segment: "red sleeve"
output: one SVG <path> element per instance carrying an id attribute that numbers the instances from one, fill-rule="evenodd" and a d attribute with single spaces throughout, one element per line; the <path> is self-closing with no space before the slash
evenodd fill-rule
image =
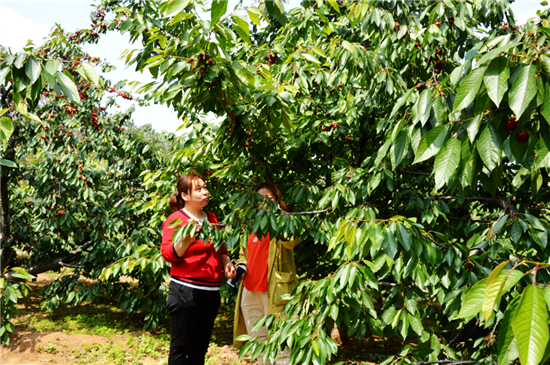
<path id="1" fill-rule="evenodd" d="M 174 216 L 170 216 L 163 224 L 163 230 L 161 248 L 161 253 L 166 262 L 173 262 L 177 261 L 181 259 L 181 257 L 177 256 L 176 252 L 174 248 L 172 240 L 172 236 L 174 231 L 177 227 L 170 228 L 168 227 L 171 222 L 178 217 Z M 186 223 L 185 221 L 178 225 L 181 226 Z"/>
<path id="2" fill-rule="evenodd" d="M 210 223 L 215 225 L 215 228 L 220 229 L 217 218 L 213 213 L 209 212 L 208 211 L 209 221 Z M 223 243 L 218 251 L 221 254 L 226 254 L 229 256 L 228 250 L 227 249 Z"/>

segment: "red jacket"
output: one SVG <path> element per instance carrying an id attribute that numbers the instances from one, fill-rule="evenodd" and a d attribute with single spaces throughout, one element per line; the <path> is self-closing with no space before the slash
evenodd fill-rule
<path id="1" fill-rule="evenodd" d="M 161 254 L 166 261 L 171 263 L 171 280 L 180 284 L 203 290 L 218 290 L 221 283 L 222 273 L 222 269 L 220 255 L 228 253 L 226 248 L 223 244 L 220 249 L 216 251 L 213 244 L 209 242 L 205 245 L 203 240 L 194 241 L 180 258 L 173 247 L 172 236 L 176 227 L 168 228 L 168 225 L 175 219 L 179 218 L 183 222 L 177 226 L 187 225 L 191 217 L 184 210 L 178 210 L 169 216 L 163 225 L 163 234 L 161 248 Z M 210 212 L 206 212 L 208 221 L 212 224 L 217 224 L 218 222 L 214 214 Z"/>

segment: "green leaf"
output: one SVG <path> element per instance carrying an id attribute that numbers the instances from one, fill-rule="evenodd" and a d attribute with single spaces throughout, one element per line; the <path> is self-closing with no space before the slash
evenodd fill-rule
<path id="1" fill-rule="evenodd" d="M 512 86 L 509 93 L 509 101 L 510 107 L 514 112 L 517 118 L 519 119 L 531 101 L 535 96 L 537 92 L 537 88 L 535 76 L 536 76 L 536 65 L 527 65 L 521 69 Z"/>
<path id="2" fill-rule="evenodd" d="M 53 76 L 58 71 L 59 67 L 59 61 L 48 61 L 46 64 L 45 68 L 46 72 Z"/>
<path id="3" fill-rule="evenodd" d="M 434 166 L 436 189 L 438 189 L 444 185 L 456 172 L 461 159 L 461 142 L 457 139 L 453 138 L 448 140 L 447 140 L 437 155 Z"/>
<path id="4" fill-rule="evenodd" d="M 0 129 L 3 133 L 3 136 L 6 140 L 1 142 L 7 142 L 11 136 L 14 130 L 14 128 L 12 120 L 8 117 L 1 117 L 0 120 Z"/>
<path id="5" fill-rule="evenodd" d="M 487 279 L 487 284 L 489 285 L 494 281 L 496 277 L 498 277 L 500 273 L 506 265 L 509 262 L 505 261 L 501 263 L 491 272 L 491 273 Z"/>
<path id="6" fill-rule="evenodd" d="M 475 116 L 474 117 L 468 124 L 467 130 L 469 139 L 472 144 L 474 144 L 475 140 L 476 137 L 479 130 L 480 122 L 482 118 L 483 115 L 484 114 L 480 113 Z"/>
<path id="7" fill-rule="evenodd" d="M 265 1 L 264 3 L 268 12 L 270 16 L 274 17 L 279 23 L 284 26 L 287 22 L 287 17 L 285 12 L 284 5 L 281 0 L 271 0 L 269 1 Z"/>
<path id="8" fill-rule="evenodd" d="M 247 12 L 251 21 L 256 24 L 256 25 L 261 26 L 259 15 L 261 15 L 261 13 L 259 9 L 255 7 L 246 7 Z"/>
<path id="9" fill-rule="evenodd" d="M 409 91 L 400 97 L 395 104 L 390 114 L 390 119 L 393 118 L 393 117 L 401 107 L 408 99 L 414 90 L 414 88 L 410 88 Z"/>
<path id="10" fill-rule="evenodd" d="M 169 223 L 168 228 L 173 228 L 177 226 L 182 223 L 182 220 L 178 218 L 175 219 Z"/>
<path id="11" fill-rule="evenodd" d="M 483 67 L 480 67 L 472 72 L 467 76 L 461 82 L 455 98 L 453 112 L 461 110 L 465 108 L 471 104 L 477 94 L 482 83 L 484 74 L 487 68 Z"/>
<path id="12" fill-rule="evenodd" d="M 56 75 L 57 80 L 61 89 L 68 99 L 79 102 L 80 101 L 80 97 L 76 86 L 72 80 L 66 75 L 60 72 L 57 72 Z"/>
<path id="13" fill-rule="evenodd" d="M 508 89 L 508 80 L 510 76 L 510 71 L 507 57 L 506 58 L 502 56 L 493 60 L 488 67 L 484 77 L 484 82 L 489 96 L 498 108 L 505 93 Z"/>
<path id="14" fill-rule="evenodd" d="M 23 52 L 19 53 L 13 64 L 16 68 L 20 69 L 23 65 L 24 62 L 27 58 L 27 54 Z"/>
<path id="15" fill-rule="evenodd" d="M 489 60 L 493 58 L 502 52 L 503 52 L 509 49 L 517 46 L 522 43 L 518 42 L 513 42 L 515 43 L 510 43 L 506 45 L 497 48 L 490 51 L 477 61 L 477 64 L 480 65 Z"/>
<path id="16" fill-rule="evenodd" d="M 417 149 L 416 153 L 416 157 L 413 163 L 414 164 L 424 161 L 432 157 L 438 153 L 445 140 L 447 133 L 447 128 L 445 125 L 441 125 L 434 128 L 429 131 L 422 137 Z"/>
<path id="17" fill-rule="evenodd" d="M 487 279 L 488 285 L 484 295 L 482 306 L 483 313 L 486 323 L 487 323 L 492 315 L 495 305 L 502 294 L 502 290 L 508 278 L 508 275 L 500 275 L 503 268 L 507 262 L 503 262 L 496 267 L 491 274 Z M 492 281 L 489 284 L 489 279 Z"/>
<path id="18" fill-rule="evenodd" d="M 25 68 L 25 72 L 29 79 L 31 83 L 32 84 L 36 82 L 36 81 L 40 76 L 42 67 L 41 66 L 39 62 L 32 56 L 31 55 L 27 61 Z"/>
<path id="19" fill-rule="evenodd" d="M 511 324 L 512 320 L 516 311 L 519 300 L 517 296 L 510 304 L 507 308 L 498 334 L 498 364 L 511 364 L 519 355 L 517 345 L 517 341 L 514 336 Z"/>
<path id="20" fill-rule="evenodd" d="M 226 0 L 214 0 L 212 1 L 211 14 L 211 19 L 210 21 L 212 25 L 215 25 L 224 14 L 226 14 L 228 1 Z"/>
<path id="21" fill-rule="evenodd" d="M 236 338 L 235 337 L 235 341 L 246 341 L 250 340 L 250 336 L 248 334 L 244 334 L 242 335 L 241 335 Z"/>
<path id="22" fill-rule="evenodd" d="M 487 287 L 486 278 L 477 282 L 468 292 L 464 298 L 462 306 L 456 319 L 462 318 L 466 318 L 471 317 L 475 315 L 481 311 L 484 295 Z"/>
<path id="23" fill-rule="evenodd" d="M 404 248 L 408 251 L 410 250 L 411 246 L 411 241 L 410 234 L 404 225 L 400 222 L 399 221 L 398 226 L 397 235 Z"/>
<path id="24" fill-rule="evenodd" d="M 89 63 L 82 63 L 78 69 L 78 71 L 81 75 L 92 83 L 98 85 L 99 83 L 99 76 L 93 65 Z"/>
<path id="25" fill-rule="evenodd" d="M 12 161 L 0 158 L 0 165 L 1 165 L 13 168 L 17 168 L 17 165 Z"/>
<path id="26" fill-rule="evenodd" d="M 550 57 L 546 55 L 540 55 L 540 60 L 542 64 L 542 67 L 547 76 L 550 77 Z"/>
<path id="27" fill-rule="evenodd" d="M 535 161 L 535 168 L 537 169 L 545 167 L 548 168 L 550 167 L 550 136 L 546 135 L 539 141 L 536 151 L 537 157 Z"/>
<path id="28" fill-rule="evenodd" d="M 539 364 L 543 357 L 549 339 L 548 316 L 543 290 L 535 285 L 528 285 L 525 289 L 522 295 L 515 314 L 512 320 L 512 327 L 514 335 L 517 340 L 520 362 L 523 364 Z"/>
<path id="29" fill-rule="evenodd" d="M 232 18 L 235 23 L 235 30 L 244 41 L 250 44 L 251 42 L 249 34 L 249 25 L 247 21 L 243 18 L 241 14 L 237 13 L 236 13 L 232 15 Z"/>
<path id="30" fill-rule="evenodd" d="M 430 116 L 431 109 L 432 99 L 432 91 L 426 88 L 421 94 L 416 104 L 417 112 L 416 116 L 424 127 L 424 125 Z"/>
<path id="31" fill-rule="evenodd" d="M 541 116 L 542 114 L 546 120 L 549 125 L 550 123 L 550 85 L 547 84 L 545 88 L 543 103 L 540 109 Z"/>
<path id="32" fill-rule="evenodd" d="M 306 53 L 302 53 L 301 56 L 305 59 L 320 65 L 321 63 L 317 57 L 313 55 Z"/>
<path id="33" fill-rule="evenodd" d="M 350 247 L 354 244 L 355 240 L 356 232 L 356 225 L 354 224 L 352 224 L 347 226 L 345 236 L 345 240 L 347 241 L 348 245 L 348 247 Z"/>
<path id="34" fill-rule="evenodd" d="M 407 133 L 405 130 L 401 130 L 396 138 L 395 143 L 391 146 L 390 153 L 390 157 L 393 167 L 396 168 L 401 162 L 405 155 L 406 156 L 409 149 L 409 145 Z"/>
<path id="35" fill-rule="evenodd" d="M 179 13 L 185 9 L 189 4 L 192 0 L 169 0 L 166 6 L 165 10 L 166 16 L 171 16 L 175 14 Z"/>
<path id="36" fill-rule="evenodd" d="M 339 13 L 340 13 L 340 8 L 337 1 L 335 0 L 328 0 L 329 4 L 331 5 L 333 9 Z"/>
<path id="37" fill-rule="evenodd" d="M 486 125 L 483 131 L 482 131 L 476 144 L 478 152 L 482 160 L 487 168 L 491 171 L 500 164 L 501 160 L 502 148 L 502 143 L 498 131 L 490 123 Z"/>

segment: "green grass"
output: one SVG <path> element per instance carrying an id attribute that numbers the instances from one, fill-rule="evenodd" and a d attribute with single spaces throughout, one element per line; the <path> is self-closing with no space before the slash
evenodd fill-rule
<path id="1" fill-rule="evenodd" d="M 129 364 L 133 365 L 150 364 L 167 364 L 170 340 L 170 319 L 166 318 L 155 331 L 143 331 L 146 313 L 136 313 L 128 314 L 119 308 L 108 298 L 102 298 L 97 302 L 81 304 L 77 306 L 63 304 L 51 312 L 40 310 L 39 290 L 45 285 L 44 281 L 30 283 L 31 291 L 28 297 L 22 299 L 18 305 L 20 312 L 15 317 L 14 323 L 17 332 L 62 332 L 69 335 L 91 335 L 100 336 L 107 340 L 100 343 L 80 343 L 69 345 L 58 338 L 50 343 L 37 346 L 36 351 L 41 355 L 54 357 L 61 362 L 68 362 L 72 364 Z M 214 327 L 206 361 L 206 365 L 243 365 L 249 362 L 237 360 L 238 351 L 231 348 L 233 331 L 233 306 L 226 304 L 222 304 Z M 346 346 L 340 346 L 339 352 L 331 363 L 336 364 L 343 361 L 346 365 L 372 363 L 378 363 L 391 354 L 395 354 L 402 344 L 395 340 L 375 339 L 371 334 L 362 340 L 352 339 Z"/>
<path id="2" fill-rule="evenodd" d="M 16 316 L 14 322 L 16 331 L 25 332 L 60 332 L 70 335 L 91 335 L 100 336 L 108 339 L 108 343 L 82 343 L 77 347 L 69 348 L 58 339 L 52 343 L 37 346 L 36 351 L 41 354 L 70 357 L 71 363 L 80 364 L 102 363 L 107 364 L 167 364 L 170 340 L 170 319 L 166 318 L 155 331 L 143 331 L 145 313 L 136 313 L 128 314 L 111 303 L 109 298 L 103 298 L 96 302 L 82 304 L 75 306 L 62 304 L 51 312 L 40 310 L 40 301 L 39 292 L 45 281 L 30 283 L 31 289 L 29 296 L 20 300 L 18 307 L 20 311 Z M 232 345 L 232 328 L 233 308 L 222 303 L 212 336 L 212 342 L 209 352 L 208 364 L 218 364 L 224 350 L 220 350 L 218 346 Z"/>

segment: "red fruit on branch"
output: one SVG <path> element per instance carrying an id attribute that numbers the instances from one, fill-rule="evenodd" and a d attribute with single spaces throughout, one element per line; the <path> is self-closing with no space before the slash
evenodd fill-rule
<path id="1" fill-rule="evenodd" d="M 189 58 L 189 62 L 193 62 L 194 60 L 194 58 Z"/>
<path id="2" fill-rule="evenodd" d="M 524 143 L 528 141 L 529 137 L 529 136 L 528 132 L 524 131 L 521 131 L 517 133 L 516 137 L 519 143 Z"/>
<path id="3" fill-rule="evenodd" d="M 509 119 L 506 123 L 505 125 L 506 129 L 510 132 L 516 129 L 518 124 L 515 120 L 516 119 Z"/>

